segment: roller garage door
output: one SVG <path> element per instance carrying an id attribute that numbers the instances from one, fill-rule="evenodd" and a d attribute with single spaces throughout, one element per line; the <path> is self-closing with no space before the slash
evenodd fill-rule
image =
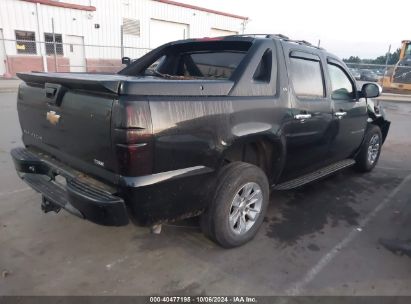
<path id="1" fill-rule="evenodd" d="M 210 35 L 210 37 L 217 37 L 221 36 L 234 35 L 238 34 L 238 32 L 226 30 L 214 28 L 211 28 Z"/>
<path id="2" fill-rule="evenodd" d="M 189 24 L 178 23 L 154 19 L 150 19 L 150 48 L 154 48 L 171 41 L 184 39 L 189 38 Z"/>

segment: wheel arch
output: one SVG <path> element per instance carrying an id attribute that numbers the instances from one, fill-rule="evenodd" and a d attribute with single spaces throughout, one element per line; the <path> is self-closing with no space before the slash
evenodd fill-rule
<path id="1" fill-rule="evenodd" d="M 238 138 L 225 148 L 221 157 L 220 167 L 235 161 L 240 161 L 258 166 L 265 172 L 270 182 L 271 183 L 275 183 L 281 175 L 285 163 L 286 153 L 286 146 L 284 138 L 265 134 L 259 134 L 257 135 L 251 135 Z"/>
<path id="2" fill-rule="evenodd" d="M 380 103 L 375 101 L 371 99 L 372 100 L 368 100 L 367 109 L 368 114 L 368 118 L 367 131 L 371 125 L 375 125 L 379 127 L 381 131 L 382 135 L 382 143 L 384 143 L 386 138 L 387 137 L 391 122 L 386 119 L 385 111 L 384 110 Z"/>
<path id="3" fill-rule="evenodd" d="M 369 123 L 367 127 L 367 129 L 368 129 L 370 125 L 375 125 L 379 127 L 381 131 L 382 137 L 382 143 L 384 143 L 386 138 L 387 137 L 390 125 L 390 122 L 386 120 L 382 117 L 378 117 L 378 118 L 370 122 Z"/>

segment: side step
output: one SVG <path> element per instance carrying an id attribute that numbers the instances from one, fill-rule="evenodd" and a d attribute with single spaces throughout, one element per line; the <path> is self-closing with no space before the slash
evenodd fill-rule
<path id="1" fill-rule="evenodd" d="M 340 161 L 336 163 L 329 165 L 311 173 L 302 176 L 297 178 L 274 186 L 273 189 L 276 190 L 287 190 L 296 188 L 311 182 L 325 177 L 345 168 L 349 167 L 355 164 L 355 160 L 351 159 L 345 159 L 347 160 Z"/>

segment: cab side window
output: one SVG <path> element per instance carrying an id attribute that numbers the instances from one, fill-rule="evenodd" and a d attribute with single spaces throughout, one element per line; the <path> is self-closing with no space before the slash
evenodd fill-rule
<path id="1" fill-rule="evenodd" d="M 270 49 L 266 50 L 259 63 L 259 64 L 256 69 L 253 76 L 253 80 L 259 82 L 269 83 L 271 79 L 272 59 L 272 52 Z"/>
<path id="2" fill-rule="evenodd" d="M 316 60 L 312 60 L 303 58 L 291 57 L 290 60 L 290 75 L 294 90 L 296 94 L 299 98 L 306 98 L 310 99 L 317 98 L 323 98 L 325 95 L 323 78 L 321 66 L 320 62 Z"/>
<path id="3" fill-rule="evenodd" d="M 355 98 L 354 87 L 352 82 L 342 68 L 334 64 L 328 63 L 328 69 L 330 77 L 331 82 L 332 90 L 331 98 L 337 100 L 351 100 Z"/>

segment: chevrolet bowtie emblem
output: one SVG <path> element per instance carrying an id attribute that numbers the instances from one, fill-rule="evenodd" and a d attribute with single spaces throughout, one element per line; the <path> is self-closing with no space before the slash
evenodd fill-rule
<path id="1" fill-rule="evenodd" d="M 56 125 L 59 121 L 60 117 L 61 116 L 55 113 L 57 112 L 53 111 L 48 111 L 46 117 L 46 118 L 51 124 Z"/>

